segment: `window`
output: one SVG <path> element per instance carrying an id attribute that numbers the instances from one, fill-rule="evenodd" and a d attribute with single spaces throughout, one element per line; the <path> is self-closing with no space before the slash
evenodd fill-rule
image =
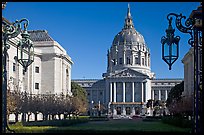
<path id="1" fill-rule="evenodd" d="M 127 62 L 125 63 L 130 64 L 130 59 L 131 58 L 127 57 Z"/>
<path id="2" fill-rule="evenodd" d="M 145 66 L 147 66 L 147 61 L 145 57 Z"/>
<path id="3" fill-rule="evenodd" d="M 117 107 L 116 109 L 117 113 L 117 115 L 121 115 L 121 107 Z"/>
<path id="4" fill-rule="evenodd" d="M 101 95 L 104 93 L 100 92 L 100 96 Z"/>
<path id="5" fill-rule="evenodd" d="M 115 66 L 116 64 L 116 59 L 113 59 L 113 62 Z"/>
<path id="6" fill-rule="evenodd" d="M 119 61 L 120 64 L 124 63 L 122 62 L 122 58 L 120 58 Z"/>
<path id="7" fill-rule="evenodd" d="M 39 83 L 35 83 L 35 89 L 39 89 Z"/>
<path id="8" fill-rule="evenodd" d="M 144 65 L 144 58 L 142 58 L 142 65 Z"/>
<path id="9" fill-rule="evenodd" d="M 137 57 L 135 57 L 135 64 L 139 64 L 139 58 Z"/>
<path id="10" fill-rule="evenodd" d="M 23 69 L 22 73 L 23 71 L 23 75 L 25 75 L 25 70 Z"/>
<path id="11" fill-rule="evenodd" d="M 150 66 L 150 58 L 148 56 L 148 66 Z"/>
<path id="12" fill-rule="evenodd" d="M 13 71 L 16 71 L 16 63 L 13 63 Z"/>
<path id="13" fill-rule="evenodd" d="M 39 73 L 39 67 L 36 66 L 35 69 L 35 73 Z"/>

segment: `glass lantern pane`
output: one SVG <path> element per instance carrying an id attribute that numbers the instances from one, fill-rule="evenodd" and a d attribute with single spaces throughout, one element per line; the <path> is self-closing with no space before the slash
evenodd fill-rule
<path id="1" fill-rule="evenodd" d="M 177 44 L 172 44 L 172 55 L 174 58 L 178 57 L 177 54 L 178 56 L 177 52 L 177 48 L 178 50 L 177 46 L 178 48 Z"/>
<path id="2" fill-rule="evenodd" d="M 169 56 L 169 46 L 170 45 L 166 44 L 164 46 L 164 56 Z"/>
<path id="3" fill-rule="evenodd" d="M 171 55 L 170 48 L 170 47 L 167 43 L 164 45 L 164 57 L 167 62 L 170 63 L 171 56 L 170 58 Z"/>

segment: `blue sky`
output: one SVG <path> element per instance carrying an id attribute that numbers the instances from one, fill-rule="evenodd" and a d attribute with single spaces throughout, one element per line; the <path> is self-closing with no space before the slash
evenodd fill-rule
<path id="1" fill-rule="evenodd" d="M 2 12 L 3 16 L 13 23 L 16 19 L 27 18 L 30 22 L 28 30 L 47 30 L 51 37 L 64 47 L 68 54 L 72 59 L 74 63 L 72 67 L 72 79 L 80 79 L 84 78 L 89 79 L 98 79 L 102 78 L 102 73 L 106 73 L 107 63 L 107 51 L 111 46 L 115 35 L 123 29 L 124 21 L 127 11 L 128 2 L 8 2 L 6 7 Z M 151 70 L 156 74 L 156 78 L 184 78 L 182 59 L 190 47 L 187 42 L 190 37 L 190 35 L 179 32 L 175 26 L 175 17 L 173 21 L 173 26 L 176 30 L 175 35 L 179 35 L 181 37 L 179 45 L 180 45 L 179 56 L 178 60 L 172 65 L 172 70 L 168 70 L 168 65 L 161 59 L 161 37 L 165 35 L 165 31 L 168 26 L 168 22 L 166 18 L 167 14 L 173 12 L 179 14 L 181 13 L 188 17 L 192 11 L 196 9 L 201 4 L 198 2 L 130 2 L 131 13 L 136 30 L 143 35 L 147 45 L 150 49 L 151 57 Z"/>

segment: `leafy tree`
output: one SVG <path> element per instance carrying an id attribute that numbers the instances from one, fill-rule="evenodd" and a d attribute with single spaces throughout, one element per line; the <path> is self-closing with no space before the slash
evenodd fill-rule
<path id="1" fill-rule="evenodd" d="M 167 102 L 167 106 L 172 103 L 173 100 L 179 101 L 181 98 L 182 93 L 184 90 L 184 81 L 181 82 L 181 83 L 174 86 L 171 90 L 168 95 Z"/>
<path id="2" fill-rule="evenodd" d="M 30 110 L 33 114 L 34 112 L 35 117 L 35 121 L 37 121 L 37 114 L 41 112 L 40 111 L 42 104 L 41 99 L 39 95 L 32 95 L 32 100 L 30 102 L 30 106 L 31 106 Z"/>
<path id="3" fill-rule="evenodd" d="M 71 85 L 71 89 L 73 96 L 73 101 L 72 99 L 73 103 L 74 107 L 75 107 L 75 111 L 76 115 L 78 115 L 82 113 L 85 113 L 87 111 L 88 105 L 87 94 L 85 90 L 86 89 L 84 89 L 76 83 L 74 82 L 72 82 Z"/>
<path id="4" fill-rule="evenodd" d="M 15 115 L 15 122 L 18 122 L 18 113 L 19 115 L 22 111 L 22 93 L 20 91 L 19 81 L 17 81 L 17 82 L 12 79 L 14 78 L 11 78 L 8 82 L 7 97 L 7 115 L 14 113 Z"/>
<path id="5" fill-rule="evenodd" d="M 152 103 L 154 106 L 154 100 L 150 99 L 149 99 L 146 105 L 148 107 L 146 108 L 152 107 Z"/>
<path id="6" fill-rule="evenodd" d="M 174 85 L 176 86 L 172 88 L 168 95 L 167 101 L 166 103 L 168 104 L 166 104 L 170 112 L 174 114 L 178 113 L 178 110 L 182 108 L 182 102 L 181 104 L 182 100 L 181 101 L 182 97 L 182 93 L 184 90 L 184 82 L 183 80 L 180 84 Z"/>

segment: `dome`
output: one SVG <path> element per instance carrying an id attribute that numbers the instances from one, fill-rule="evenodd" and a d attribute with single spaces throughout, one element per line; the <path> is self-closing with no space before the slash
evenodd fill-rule
<path id="1" fill-rule="evenodd" d="M 113 41 L 113 45 L 118 45 L 126 43 L 126 44 L 130 44 L 137 45 L 137 43 L 141 43 L 145 44 L 145 41 L 142 35 L 133 28 L 127 28 L 129 29 L 124 29 L 116 35 Z"/>
<path id="2" fill-rule="evenodd" d="M 125 21 L 124 27 L 115 37 L 112 44 L 114 45 L 118 45 L 122 44 L 122 45 L 126 44 L 130 44 L 137 45 L 139 43 L 145 44 L 145 41 L 143 37 L 140 33 L 135 30 L 133 22 L 130 11 L 130 8 L 128 4 L 128 10 L 127 15 Z"/>

